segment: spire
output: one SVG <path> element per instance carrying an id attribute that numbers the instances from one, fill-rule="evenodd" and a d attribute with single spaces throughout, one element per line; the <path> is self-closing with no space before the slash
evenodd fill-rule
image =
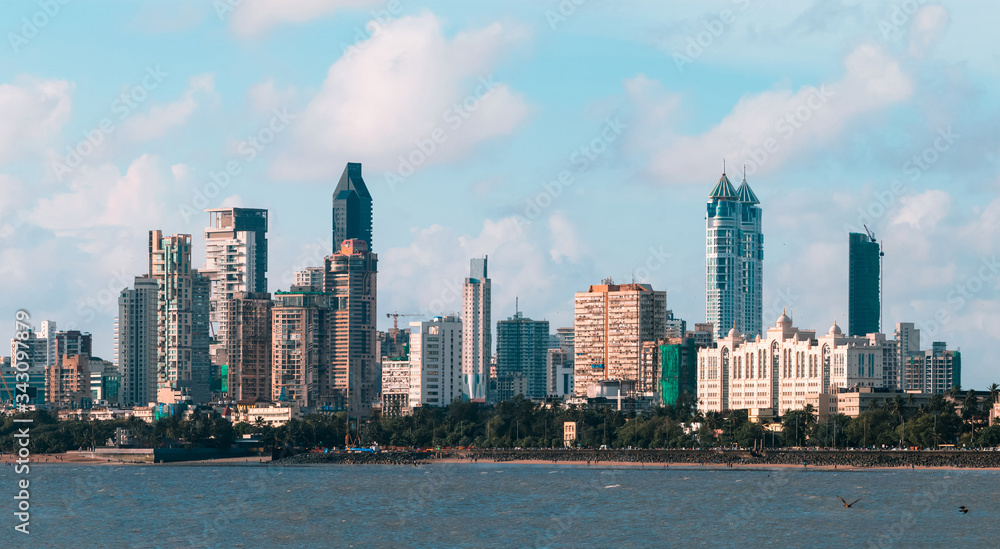
<path id="1" fill-rule="evenodd" d="M 744 173 L 742 183 L 737 192 L 739 197 L 740 202 L 752 204 L 760 204 L 760 202 L 755 194 L 747 182 L 746 179 L 745 164 L 744 167 Z"/>

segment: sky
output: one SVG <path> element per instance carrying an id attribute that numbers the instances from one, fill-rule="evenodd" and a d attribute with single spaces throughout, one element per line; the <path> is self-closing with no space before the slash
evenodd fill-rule
<path id="1" fill-rule="evenodd" d="M 379 256 L 379 311 L 422 315 L 460 313 L 462 283 L 473 257 L 489 256 L 494 321 L 513 315 L 516 298 L 525 316 L 571 327 L 574 294 L 604 279 L 645 282 L 668 293 L 668 307 L 691 324 L 705 319 L 705 203 L 725 164 L 731 180 L 746 178 L 762 202 L 765 235 L 764 304 L 766 326 L 786 309 L 799 327 L 824 331 L 835 321 L 846 327 L 848 302 L 848 233 L 869 227 L 885 248 L 884 331 L 906 321 L 922 327 L 924 349 L 937 340 L 963 352 L 963 387 L 982 389 L 1000 379 L 995 350 L 1000 344 L 1000 125 L 1000 43 L 993 38 L 1000 7 L 991 1 L 934 2 L 771 1 L 429 0 L 245 0 L 117 2 L 40 0 L 4 3 L 0 25 L 0 308 L 13 321 L 16 310 L 94 334 L 94 354 L 111 359 L 117 293 L 146 271 L 148 230 L 194 235 L 194 263 L 203 264 L 206 208 L 237 206 L 269 209 L 269 291 L 288 290 L 295 270 L 318 265 L 331 250 L 331 194 L 346 162 L 360 162 L 374 202 L 374 250 Z"/>

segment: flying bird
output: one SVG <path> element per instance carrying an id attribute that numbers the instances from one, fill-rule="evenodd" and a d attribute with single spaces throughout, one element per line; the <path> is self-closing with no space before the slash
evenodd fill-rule
<path id="1" fill-rule="evenodd" d="M 963 514 L 967 514 L 969 511 L 969 509 L 964 506 L 959 507 L 959 511 Z"/>
<path id="2" fill-rule="evenodd" d="M 854 505 L 860 501 L 860 499 L 857 500 L 851 503 L 849 503 L 845 500 L 842 498 L 838 496 L 838 500 L 839 499 L 844 503 L 844 507 L 846 508 L 850 508 Z"/>

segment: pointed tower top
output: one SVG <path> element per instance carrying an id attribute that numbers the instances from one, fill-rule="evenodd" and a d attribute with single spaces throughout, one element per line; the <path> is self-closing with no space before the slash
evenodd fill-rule
<path id="1" fill-rule="evenodd" d="M 739 197 L 740 202 L 752 204 L 760 204 L 759 200 L 749 185 L 746 180 L 745 165 L 744 167 L 744 174 L 742 183 L 737 192 Z"/>
<path id="2" fill-rule="evenodd" d="M 739 200 L 739 195 L 724 172 L 723 173 L 718 182 L 708 197 L 714 200 Z"/>

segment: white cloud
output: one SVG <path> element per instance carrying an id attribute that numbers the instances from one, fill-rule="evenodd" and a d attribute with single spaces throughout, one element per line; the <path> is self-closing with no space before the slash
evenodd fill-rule
<path id="1" fill-rule="evenodd" d="M 82 167 L 71 180 L 69 190 L 40 200 L 30 217 L 33 224 L 63 235 L 79 235 L 82 229 L 126 228 L 132 232 L 142 233 L 162 225 L 176 226 L 181 221 L 177 219 L 176 206 L 185 196 L 186 185 L 181 185 L 178 174 L 186 174 L 186 168 L 165 166 L 159 156 L 146 154 L 133 161 L 124 174 L 111 164 L 94 167 Z"/>
<path id="2" fill-rule="evenodd" d="M 25 152 L 35 152 L 47 146 L 58 133 L 69 118 L 72 104 L 71 95 L 74 86 L 67 81 L 59 80 L 42 80 L 26 77 L 18 77 L 13 84 L 0 84 L 0 162 L 18 158 Z"/>
<path id="3" fill-rule="evenodd" d="M 903 224 L 922 232 L 930 232 L 935 230 L 939 222 L 946 218 L 950 210 L 952 199 L 949 193 L 939 190 L 929 190 L 917 195 L 905 196 L 900 199 L 900 208 L 891 221 L 895 224 Z"/>
<path id="4" fill-rule="evenodd" d="M 364 161 L 369 168 L 396 170 L 405 156 L 417 167 L 446 161 L 472 151 L 480 142 L 511 133 L 529 113 L 524 100 L 504 84 L 491 81 L 495 61 L 524 36 L 520 29 L 496 23 L 484 28 L 463 32 L 450 39 L 444 36 L 439 19 L 428 12 L 419 17 L 406 17 L 393 22 L 355 51 L 350 51 L 330 67 L 322 88 L 301 114 L 294 129 L 295 148 L 277 159 L 272 169 L 277 178 L 314 179 L 338 175 L 346 160 Z"/>
<path id="5" fill-rule="evenodd" d="M 946 31 L 950 24 L 950 16 L 947 10 L 941 5 L 929 5 L 920 9 L 914 17 L 910 32 L 909 53 L 914 57 L 920 59 L 926 56 L 939 41 Z"/>
<path id="6" fill-rule="evenodd" d="M 165 104 L 152 106 L 147 114 L 133 114 L 124 123 L 121 132 L 124 140 L 131 142 L 140 142 L 156 139 L 162 136 L 172 129 L 186 124 L 198 106 L 198 97 L 203 94 L 216 98 L 214 77 L 211 73 L 191 77 L 188 82 L 188 86 L 182 96 L 175 101 Z"/>
<path id="7" fill-rule="evenodd" d="M 517 217 L 485 221 L 478 235 L 462 235 L 440 225 L 414 230 L 410 246 L 390 249 L 380 254 L 379 277 L 380 294 L 394 307 L 406 312 L 420 312 L 429 316 L 444 313 L 460 313 L 462 308 L 462 283 L 467 276 L 470 258 L 488 256 L 489 277 L 493 280 L 493 295 L 494 311 L 499 311 L 509 303 L 512 307 L 515 297 L 520 297 L 523 303 L 534 303 L 537 309 L 527 313 L 542 317 L 546 312 L 542 308 L 550 302 L 554 280 L 553 268 L 544 248 L 537 243 L 547 235 L 533 233 L 535 225 L 519 230 Z"/>
<path id="8" fill-rule="evenodd" d="M 256 112 L 268 112 L 275 108 L 288 107 L 297 98 L 297 90 L 291 86 L 284 89 L 277 89 L 273 78 L 267 80 L 254 85 L 247 91 L 247 97 L 251 107 Z"/>
<path id="9" fill-rule="evenodd" d="M 578 261 L 580 258 L 580 248 L 575 229 L 567 216 L 565 211 L 553 211 L 549 218 L 549 227 L 552 234 L 552 244 L 549 252 L 552 259 L 557 262 L 561 262 L 564 258 L 570 261 Z"/>
<path id="10" fill-rule="evenodd" d="M 277 25 L 284 23 L 301 23 L 328 16 L 343 9 L 382 5 L 385 0 L 285 0 L 278 2 L 271 0 L 243 0 L 229 15 L 231 27 L 236 34 L 244 37 L 265 33 Z"/>
<path id="11" fill-rule="evenodd" d="M 738 166 L 745 162 L 750 174 L 760 171 L 772 172 L 799 154 L 821 147 L 829 147 L 846 134 L 850 125 L 910 97 L 913 87 L 910 79 L 901 69 L 898 62 L 877 46 L 863 45 L 852 51 L 844 60 L 845 72 L 841 80 L 816 86 L 805 86 L 797 90 L 777 89 L 744 96 L 717 125 L 698 135 L 682 135 L 672 129 L 679 117 L 681 102 L 677 95 L 667 92 L 659 83 L 641 75 L 626 82 L 626 92 L 634 112 L 633 128 L 629 137 L 633 148 L 650 156 L 649 172 L 663 182 L 704 181 L 717 171 L 720 159 L 725 157 Z"/>

